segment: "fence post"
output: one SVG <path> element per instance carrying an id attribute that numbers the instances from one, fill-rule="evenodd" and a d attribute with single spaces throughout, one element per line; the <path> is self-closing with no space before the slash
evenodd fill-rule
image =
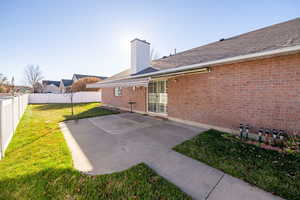
<path id="1" fill-rule="evenodd" d="M 0 160 L 4 157 L 5 151 L 5 150 L 8 146 L 14 134 L 21 117 L 27 106 L 28 99 L 28 95 L 25 96 L 21 95 L 23 96 L 14 97 L 10 97 L 2 99 L 0 99 Z"/>
<path id="2" fill-rule="evenodd" d="M 0 100 L 0 159 L 2 159 L 4 157 L 3 152 L 3 144 L 4 146 L 3 141 L 3 135 L 2 137 L 3 131 L 3 123 L 2 125 L 3 121 L 3 113 L 2 115 L 3 111 L 3 104 L 2 102 L 4 101 Z"/>
<path id="3" fill-rule="evenodd" d="M 14 132 L 14 124 L 15 126 L 14 119 L 14 114 L 15 116 L 14 111 L 14 97 L 11 98 L 12 103 L 11 106 L 12 104 L 11 110 L 12 108 L 12 130 L 10 131 Z"/>
<path id="4" fill-rule="evenodd" d="M 17 96 L 18 104 L 18 121 L 20 119 L 21 113 L 21 96 Z"/>

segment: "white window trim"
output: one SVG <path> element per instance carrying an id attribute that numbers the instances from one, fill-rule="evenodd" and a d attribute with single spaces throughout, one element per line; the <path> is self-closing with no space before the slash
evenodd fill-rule
<path id="1" fill-rule="evenodd" d="M 114 96 L 119 97 L 117 96 L 122 96 L 122 88 L 120 87 L 115 87 L 114 90 Z"/>

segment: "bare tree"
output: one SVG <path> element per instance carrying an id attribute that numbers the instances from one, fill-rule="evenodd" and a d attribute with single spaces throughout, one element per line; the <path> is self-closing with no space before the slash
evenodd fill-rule
<path id="1" fill-rule="evenodd" d="M 2 74 L 0 72 L 0 86 L 1 86 L 7 83 L 7 77 L 6 77 Z"/>
<path id="2" fill-rule="evenodd" d="M 6 87 L 8 83 L 7 81 L 8 81 L 7 77 L 6 77 L 2 74 L 0 72 L 0 93 L 4 93 L 3 92 L 5 93 L 7 89 L 7 87 Z"/>
<path id="3" fill-rule="evenodd" d="M 28 84 L 32 86 L 33 90 L 34 93 L 38 92 L 38 91 L 40 88 L 40 82 L 43 78 L 42 71 L 41 71 L 39 66 L 37 65 L 28 65 L 25 69 L 25 80 Z"/>
<path id="4" fill-rule="evenodd" d="M 158 52 L 154 49 L 152 48 L 150 52 L 150 56 L 151 60 L 155 60 L 159 58 L 160 56 Z"/>

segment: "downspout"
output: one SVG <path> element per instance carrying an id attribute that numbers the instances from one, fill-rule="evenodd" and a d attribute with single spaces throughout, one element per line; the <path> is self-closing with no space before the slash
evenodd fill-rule
<path id="1" fill-rule="evenodd" d="M 149 112 L 148 111 L 148 87 L 145 87 L 145 113 Z"/>

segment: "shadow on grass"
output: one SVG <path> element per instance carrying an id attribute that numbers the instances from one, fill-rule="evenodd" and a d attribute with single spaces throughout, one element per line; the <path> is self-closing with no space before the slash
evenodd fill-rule
<path id="1" fill-rule="evenodd" d="M 23 148 L 36 142 L 44 137 L 48 136 L 48 135 L 52 133 L 50 132 L 48 132 L 48 133 L 41 135 L 23 144 L 17 148 L 12 149 L 14 150 L 9 151 L 9 150 L 5 152 L 6 157 L 7 156 L 12 153 L 17 152 L 18 150 Z"/>
<path id="2" fill-rule="evenodd" d="M 17 177 L 0 180 L 0 199 L 192 199 L 175 186 L 158 175 L 145 164 L 141 163 L 124 171 L 106 175 L 91 176 L 83 174 L 75 170 L 69 168 L 61 169 L 49 168 L 35 173 Z"/>
<path id="3" fill-rule="evenodd" d="M 65 120 L 63 121 L 71 120 L 75 120 L 84 118 L 100 116 L 113 114 L 117 114 L 120 112 L 105 109 L 101 107 L 95 107 L 77 114 L 75 112 L 75 115 L 64 115 Z"/>
<path id="4" fill-rule="evenodd" d="M 63 192 L 66 195 L 70 194 L 73 190 L 67 184 L 67 180 L 65 179 L 72 180 L 71 177 L 78 177 L 81 175 L 77 172 L 69 169 L 56 169 L 50 168 L 33 174 L 25 175 L 14 178 L 4 179 L 0 179 L 0 199 L 63 199 Z M 66 184 L 64 191 L 62 190 L 63 184 Z M 55 180 L 62 179 L 59 181 Z M 71 182 L 68 183 L 71 184 Z"/>
<path id="5" fill-rule="evenodd" d="M 38 110 L 42 111 L 49 110 L 54 110 L 58 109 L 71 108 L 72 104 L 68 103 L 50 103 L 48 104 L 33 104 L 31 105 L 36 105 L 38 106 L 34 107 L 34 110 Z M 90 104 L 88 103 L 74 103 L 74 108 L 86 105 L 86 104 Z M 95 103 L 99 103 L 100 106 L 100 103 L 99 102 L 95 102 Z"/>

